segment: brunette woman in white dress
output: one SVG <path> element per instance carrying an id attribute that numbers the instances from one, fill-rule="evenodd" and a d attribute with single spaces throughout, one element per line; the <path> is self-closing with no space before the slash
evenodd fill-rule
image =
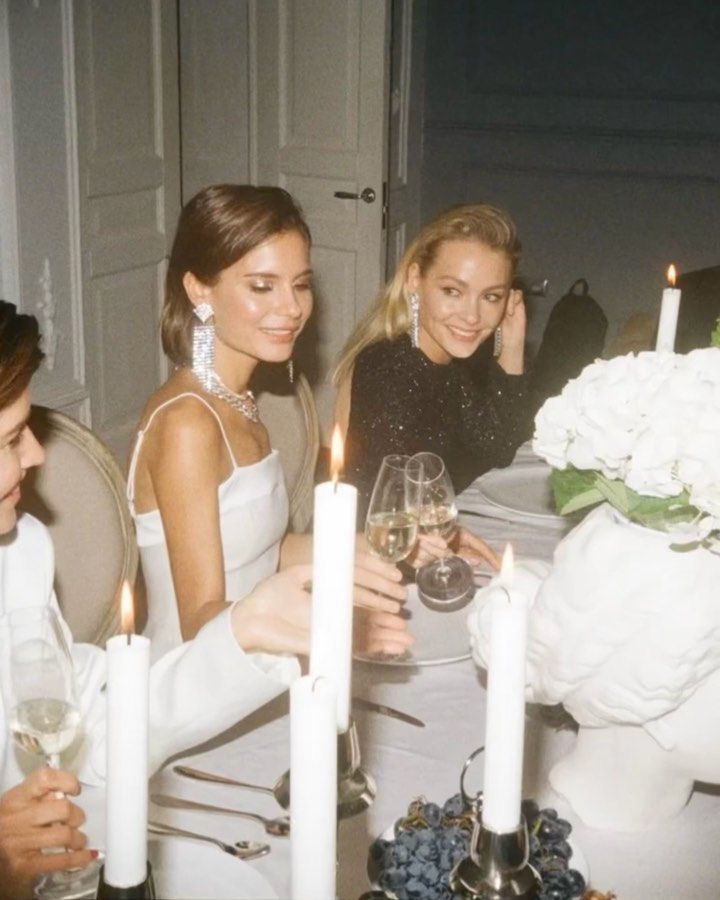
<path id="1" fill-rule="evenodd" d="M 218 184 L 201 190 L 182 210 L 169 262 L 162 325 L 163 347 L 177 369 L 150 399 L 143 414 L 131 457 L 128 479 L 129 499 L 136 526 L 148 602 L 147 632 L 157 653 L 195 636 L 200 627 L 270 574 L 311 559 L 311 535 L 287 534 L 288 502 L 280 462 L 261 421 L 248 383 L 258 363 L 291 363 L 294 344 L 313 308 L 309 229 L 291 196 L 281 188 Z M 365 652 L 403 653 L 412 641 L 398 612 L 405 595 L 397 569 L 359 549 L 356 558 L 356 602 L 362 609 L 361 649 Z"/>

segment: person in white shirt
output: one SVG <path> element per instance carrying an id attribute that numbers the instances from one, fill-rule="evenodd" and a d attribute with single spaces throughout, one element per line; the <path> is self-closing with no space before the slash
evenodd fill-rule
<path id="1" fill-rule="evenodd" d="M 247 596 L 210 620 L 193 639 L 165 655 L 152 666 L 150 684 L 150 764 L 153 771 L 170 755 L 212 737 L 285 690 L 300 668 L 294 653 L 306 654 L 309 646 L 310 598 L 304 588 L 311 576 L 310 566 L 295 566 L 264 580 Z M 85 814 L 70 798 L 80 793 L 80 783 L 101 784 L 105 776 L 105 655 L 98 647 L 72 643 L 71 634 L 63 622 L 73 657 L 84 735 L 72 764 L 73 772 L 41 768 L 28 775 L 22 770 L 28 759 L 9 739 L 6 710 L 0 693 L 0 880 L 0 895 L 6 900 L 29 897 L 33 880 L 42 873 L 86 865 L 98 853 L 88 848 L 81 828 Z M 44 526 L 29 514 L 17 514 L 22 481 L 28 469 L 43 464 L 44 452 L 28 425 L 31 377 L 42 359 L 37 321 L 31 316 L 18 314 L 14 306 L 0 300 L 0 661 L 7 658 L 7 615 L 19 607 L 50 605 L 60 614 L 53 589 L 54 559 L 50 537 Z M 58 790 L 68 796 L 56 799 Z M 56 847 L 56 854 L 42 852 Z"/>

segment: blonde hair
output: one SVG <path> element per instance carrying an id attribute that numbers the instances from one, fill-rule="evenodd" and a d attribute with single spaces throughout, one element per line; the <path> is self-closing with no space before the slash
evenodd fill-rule
<path id="1" fill-rule="evenodd" d="M 411 265 L 417 264 L 423 276 L 435 260 L 440 247 L 445 241 L 456 240 L 476 241 L 492 249 L 503 252 L 510 262 L 513 274 L 522 249 L 513 220 L 503 211 L 487 204 L 469 204 L 452 207 L 442 212 L 424 227 L 405 252 L 394 275 L 369 311 L 360 321 L 346 343 L 333 376 L 333 384 L 340 386 L 351 374 L 356 358 L 365 347 L 384 339 L 393 340 L 410 331 L 410 309 L 405 287 Z"/>

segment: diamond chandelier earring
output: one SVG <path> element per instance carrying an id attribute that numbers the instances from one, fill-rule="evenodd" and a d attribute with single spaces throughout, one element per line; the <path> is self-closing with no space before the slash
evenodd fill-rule
<path id="1" fill-rule="evenodd" d="M 292 357 L 287 361 L 287 368 L 288 378 L 291 385 L 294 383 L 294 361 Z"/>
<path id="2" fill-rule="evenodd" d="M 213 307 L 208 303 L 204 302 L 194 306 L 194 314 L 200 322 L 193 325 L 192 346 L 192 371 L 205 389 L 209 390 L 214 372 L 215 342 L 215 325 L 209 321 L 214 315 Z"/>
<path id="3" fill-rule="evenodd" d="M 420 300 L 419 296 L 416 292 L 412 292 L 409 297 L 410 311 L 410 322 L 411 326 L 410 331 L 411 343 L 414 348 L 418 348 L 419 344 L 419 330 L 420 326 L 419 317 L 419 310 Z"/>
<path id="4" fill-rule="evenodd" d="M 499 357 L 502 351 L 503 347 L 503 340 L 502 329 L 499 325 L 494 332 L 493 355 L 495 358 Z"/>
<path id="5" fill-rule="evenodd" d="M 258 409 L 252 392 L 248 390 L 238 393 L 231 390 L 221 381 L 214 368 L 215 360 L 215 326 L 208 321 L 215 315 L 212 306 L 205 302 L 194 306 L 194 314 L 200 321 L 193 326 L 192 345 L 192 371 L 204 389 L 209 393 L 221 399 L 251 421 L 257 423 L 259 419 Z"/>

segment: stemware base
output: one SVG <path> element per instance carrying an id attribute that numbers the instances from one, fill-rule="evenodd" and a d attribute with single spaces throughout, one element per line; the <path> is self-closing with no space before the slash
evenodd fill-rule
<path id="1" fill-rule="evenodd" d="M 418 569 L 416 580 L 419 598 L 430 609 L 449 612 L 460 609 L 474 597 L 475 589 L 473 570 L 467 562 L 460 557 L 451 557 L 444 560 L 437 560 Z"/>
<path id="2" fill-rule="evenodd" d="M 345 819 L 366 811 L 372 804 L 376 795 L 376 786 L 373 777 L 360 767 L 360 749 L 355 722 L 351 719 L 348 730 L 338 735 L 338 780 L 337 813 L 338 819 Z M 277 801 L 283 808 L 290 809 L 291 774 L 288 770 L 278 780 L 273 790 Z"/>
<path id="3" fill-rule="evenodd" d="M 104 860 L 102 856 L 93 861 L 83 868 L 69 871 L 53 873 L 40 878 L 35 885 L 33 891 L 33 900 L 87 900 L 96 898 L 99 879 Z"/>

